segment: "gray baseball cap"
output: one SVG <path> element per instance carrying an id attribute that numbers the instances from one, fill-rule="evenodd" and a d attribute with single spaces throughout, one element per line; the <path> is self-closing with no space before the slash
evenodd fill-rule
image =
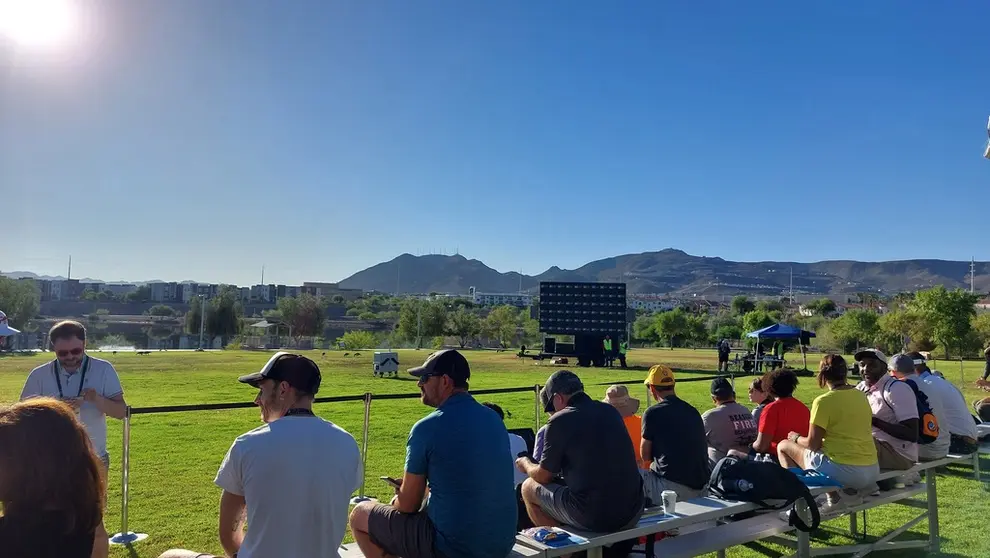
<path id="1" fill-rule="evenodd" d="M 889 370 L 904 374 L 912 374 L 915 372 L 914 359 L 907 355 L 902 353 L 900 353 L 891 357 L 888 362 L 888 370 Z"/>
<path id="2" fill-rule="evenodd" d="M 583 391 L 583 384 L 576 374 L 567 370 L 558 370 L 551 375 L 540 392 L 540 398 L 546 412 L 553 412 L 552 401 L 553 397 L 558 394 L 565 395 L 569 395 Z"/>

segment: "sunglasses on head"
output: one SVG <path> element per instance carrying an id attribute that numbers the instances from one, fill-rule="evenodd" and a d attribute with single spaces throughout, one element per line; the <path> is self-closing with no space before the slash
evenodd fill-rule
<path id="1" fill-rule="evenodd" d="M 56 355 L 61 358 L 66 357 L 70 355 L 74 356 L 78 356 L 83 353 L 83 348 L 75 348 L 70 350 L 64 350 L 56 351 Z"/>

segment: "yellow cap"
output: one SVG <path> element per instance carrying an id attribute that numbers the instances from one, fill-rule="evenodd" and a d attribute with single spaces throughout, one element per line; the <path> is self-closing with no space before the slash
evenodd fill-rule
<path id="1" fill-rule="evenodd" d="M 644 383 L 648 385 L 652 385 L 664 387 L 671 387 L 675 384 L 674 373 L 669 367 L 661 364 L 658 364 L 651 367 Z"/>

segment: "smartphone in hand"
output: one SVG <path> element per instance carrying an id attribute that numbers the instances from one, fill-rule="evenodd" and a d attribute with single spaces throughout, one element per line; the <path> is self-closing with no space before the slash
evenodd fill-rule
<path id="1" fill-rule="evenodd" d="M 390 485 L 394 487 L 392 488 L 399 489 L 401 486 L 401 481 L 387 476 L 381 476 L 380 479 Z"/>

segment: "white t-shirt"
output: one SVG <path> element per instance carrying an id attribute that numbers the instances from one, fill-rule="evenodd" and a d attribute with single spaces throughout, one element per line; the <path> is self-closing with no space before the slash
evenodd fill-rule
<path id="1" fill-rule="evenodd" d="M 950 430 L 948 423 L 946 411 L 939 390 L 916 375 L 906 376 L 906 379 L 913 380 L 917 386 L 927 397 L 929 405 L 939 423 L 939 435 L 936 441 L 929 444 L 918 444 L 919 459 L 924 460 L 940 459 L 947 455 L 950 444 Z"/>
<path id="2" fill-rule="evenodd" d="M 363 472 L 357 443 L 349 433 L 330 422 L 314 416 L 295 415 L 261 426 L 237 438 L 226 455 L 214 481 L 222 490 L 245 497 L 248 528 L 238 558 L 267 558 L 276 556 L 318 558 L 337 558 L 348 520 L 348 506 L 352 493 L 360 486 Z"/>
<path id="3" fill-rule="evenodd" d="M 528 448 L 524 439 L 517 434 L 509 433 L 509 445 L 512 468 L 514 472 L 514 483 L 516 487 L 523 482 L 528 476 L 524 473 L 519 471 L 515 465 L 515 461 L 520 453 L 528 452 Z"/>
<path id="4" fill-rule="evenodd" d="M 123 393 L 119 378 L 110 362 L 87 355 L 79 369 L 71 374 L 66 371 L 54 361 L 42 365 L 32 370 L 26 381 L 21 394 L 20 400 L 41 396 L 68 399 L 72 399 L 81 396 L 83 389 L 92 388 L 99 394 L 107 398 L 113 398 Z M 97 456 L 103 457 L 107 455 L 107 436 L 106 415 L 92 403 L 83 401 L 80 406 L 78 414 L 90 437 Z M 61 396 L 59 389 L 59 381 L 61 385 Z M 85 378 L 82 377 L 85 369 Z"/>
<path id="5" fill-rule="evenodd" d="M 940 428 L 947 429 L 950 434 L 969 437 L 975 439 L 977 435 L 976 425 L 963 395 L 952 383 L 934 374 L 927 374 L 921 379 L 924 383 L 937 391 L 943 407 L 943 414 L 936 415 L 940 422 Z"/>

